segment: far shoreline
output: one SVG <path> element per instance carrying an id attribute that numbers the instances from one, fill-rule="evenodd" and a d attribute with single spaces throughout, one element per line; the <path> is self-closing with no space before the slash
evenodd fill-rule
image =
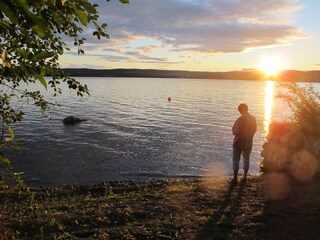
<path id="1" fill-rule="evenodd" d="M 284 70 L 280 72 L 277 77 L 265 76 L 262 72 L 257 70 L 235 71 L 220 72 L 200 71 L 171 70 L 142 69 L 101 69 L 79 68 L 63 68 L 62 70 L 68 75 L 72 77 L 116 77 L 139 78 L 171 78 L 194 79 L 204 79 L 227 80 L 232 80 L 267 81 L 271 80 L 276 81 L 303 82 L 320 82 L 320 71 L 318 70 L 307 71 L 289 70 Z"/>

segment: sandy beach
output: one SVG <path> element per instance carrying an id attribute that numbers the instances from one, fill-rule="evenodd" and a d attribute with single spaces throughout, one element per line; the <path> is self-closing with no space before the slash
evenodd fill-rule
<path id="1" fill-rule="evenodd" d="M 29 194 L 15 194 L 1 193 L 0 225 L 1 239 L 199 239 L 320 239 L 318 232 L 320 225 L 320 181 L 318 177 L 306 182 L 299 182 L 279 174 L 273 176 L 269 175 L 263 175 L 251 176 L 247 182 L 240 182 L 236 185 L 230 184 L 227 177 L 207 179 L 175 179 L 134 182 L 118 182 L 95 185 L 80 185 L 57 188 L 32 190 Z"/>

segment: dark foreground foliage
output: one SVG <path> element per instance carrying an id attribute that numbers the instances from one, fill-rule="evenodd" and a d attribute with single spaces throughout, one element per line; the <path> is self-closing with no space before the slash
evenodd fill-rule
<path id="1" fill-rule="evenodd" d="M 103 184 L 91 186 L 68 186 L 57 189 L 48 189 L 34 190 L 22 194 L 3 192 L 0 197 L 0 227 L 1 239 L 269 239 L 317 239 L 318 235 L 320 211 L 320 184 L 319 179 L 314 179 L 301 183 L 288 177 L 286 183 L 287 191 L 279 195 L 277 176 L 264 175 L 252 177 L 246 182 L 242 182 L 237 185 L 230 185 L 227 178 L 180 180 L 162 180 L 142 182 L 130 182 Z"/>

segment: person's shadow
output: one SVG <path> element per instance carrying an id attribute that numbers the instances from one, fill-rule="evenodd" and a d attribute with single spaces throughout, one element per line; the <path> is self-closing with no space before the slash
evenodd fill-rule
<path id="1" fill-rule="evenodd" d="M 237 185 L 230 183 L 221 205 L 218 209 L 210 218 L 204 227 L 201 229 L 196 238 L 198 240 L 206 240 L 223 239 L 227 239 L 234 226 L 235 215 L 242 201 L 244 193 L 244 188 L 247 182 L 241 182 Z"/>

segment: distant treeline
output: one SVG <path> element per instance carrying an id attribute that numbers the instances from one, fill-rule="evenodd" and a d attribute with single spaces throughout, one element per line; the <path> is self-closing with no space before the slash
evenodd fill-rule
<path id="1" fill-rule="evenodd" d="M 67 68 L 63 70 L 69 75 L 75 77 L 130 77 L 163 78 L 184 78 L 207 79 L 224 79 L 247 80 L 266 80 L 271 78 L 266 76 L 262 72 L 258 71 L 241 71 L 219 72 L 212 72 L 190 71 L 168 70 L 137 69 L 98 69 L 76 68 Z M 277 77 L 273 77 L 272 81 L 273 80 L 291 81 L 300 82 L 320 82 L 320 71 L 304 71 L 288 70 L 280 72 Z"/>

